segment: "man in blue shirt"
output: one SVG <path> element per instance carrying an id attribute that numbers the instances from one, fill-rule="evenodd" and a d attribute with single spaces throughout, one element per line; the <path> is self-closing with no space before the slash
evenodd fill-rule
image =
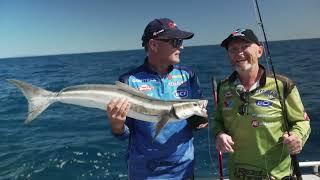
<path id="1" fill-rule="evenodd" d="M 112 132 L 118 139 L 125 139 L 129 138 L 128 153 L 128 173 L 129 179 L 193 179 L 194 173 L 194 151 L 192 130 L 202 128 L 207 126 L 207 119 L 191 119 L 167 123 L 156 138 L 157 139 L 153 139 L 155 128 L 155 123 L 142 121 L 127 117 L 126 118 L 130 105 L 126 99 L 115 99 L 108 104 L 107 110 Z M 152 20 L 146 27 L 142 39 L 142 45 L 145 49 L 147 55 L 145 59 L 144 64 L 120 76 L 119 80 L 127 84 L 152 97 L 165 100 L 181 99 L 202 98 L 202 93 L 199 87 L 199 82 L 197 77 L 190 68 L 177 65 L 180 61 L 180 53 L 183 48 L 182 44 L 183 40 L 193 38 L 193 33 L 180 30 L 173 21 L 167 18 Z"/>

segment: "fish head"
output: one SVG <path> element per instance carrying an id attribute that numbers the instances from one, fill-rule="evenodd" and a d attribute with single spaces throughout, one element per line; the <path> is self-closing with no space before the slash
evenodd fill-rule
<path id="1" fill-rule="evenodd" d="M 196 100 L 198 101 L 193 101 L 178 103 L 173 105 L 174 112 L 177 118 L 180 119 L 186 119 L 192 116 L 196 115 L 202 117 L 208 117 L 206 107 L 208 103 L 208 101 L 206 100 Z"/>
<path id="2" fill-rule="evenodd" d="M 206 106 L 207 108 L 208 101 L 206 100 L 200 100 L 196 102 L 193 102 L 194 110 L 194 115 L 200 116 L 203 117 L 208 117 L 207 111 Z"/>

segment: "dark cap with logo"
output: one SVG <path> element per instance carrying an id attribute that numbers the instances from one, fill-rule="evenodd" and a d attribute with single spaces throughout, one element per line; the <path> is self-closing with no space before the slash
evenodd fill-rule
<path id="1" fill-rule="evenodd" d="M 226 39 L 222 41 L 221 46 L 227 49 L 228 49 L 229 44 L 234 40 L 238 39 L 242 39 L 246 41 L 254 43 L 258 45 L 260 45 L 260 43 L 257 37 L 251 29 L 238 29 L 234 31 L 226 38 Z"/>
<path id="2" fill-rule="evenodd" d="M 142 46 L 144 47 L 147 42 L 151 39 L 191 39 L 194 35 L 194 33 L 180 30 L 173 21 L 167 18 L 161 18 L 159 19 L 155 19 L 148 24 L 145 29 L 142 38 Z"/>

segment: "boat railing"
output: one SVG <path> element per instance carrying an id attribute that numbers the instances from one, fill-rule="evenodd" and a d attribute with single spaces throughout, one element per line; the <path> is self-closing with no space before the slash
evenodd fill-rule
<path id="1" fill-rule="evenodd" d="M 313 173 L 318 176 L 320 175 L 319 173 L 320 161 L 311 161 L 307 162 L 299 162 L 299 166 L 302 167 L 313 167 Z"/>

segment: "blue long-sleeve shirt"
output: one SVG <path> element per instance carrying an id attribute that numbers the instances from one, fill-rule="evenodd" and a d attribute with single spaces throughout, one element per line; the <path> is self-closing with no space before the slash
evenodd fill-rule
<path id="1" fill-rule="evenodd" d="M 115 135 L 120 139 L 125 139 L 129 138 L 128 153 L 128 173 L 129 179 L 184 179 L 193 176 L 194 170 L 194 151 L 192 130 L 188 125 L 186 120 L 175 122 L 168 122 L 160 132 L 155 141 L 153 138 L 155 131 L 155 123 L 142 121 L 127 117 L 125 124 L 125 132 L 121 135 Z M 175 65 L 170 67 L 168 74 L 162 76 L 148 68 L 148 60 L 146 59 L 144 64 L 133 70 L 120 76 L 119 80 L 127 84 L 152 97 L 164 100 L 200 98 L 202 98 L 202 92 L 199 87 L 199 82 L 197 77 L 190 68 Z"/>

